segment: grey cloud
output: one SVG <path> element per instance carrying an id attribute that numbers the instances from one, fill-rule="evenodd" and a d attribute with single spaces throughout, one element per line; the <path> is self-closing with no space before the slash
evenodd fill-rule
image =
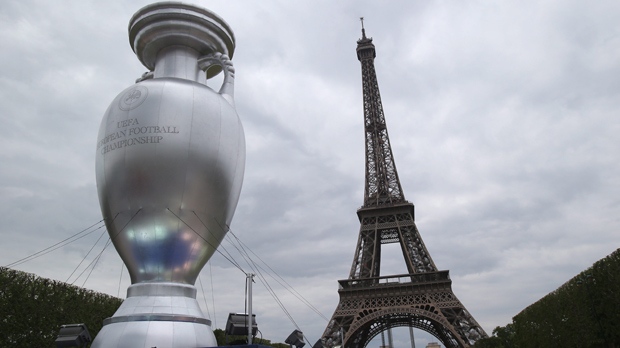
<path id="1" fill-rule="evenodd" d="M 359 226 L 355 212 L 363 202 L 364 161 L 360 65 L 355 56 L 355 41 L 361 36 L 359 18 L 364 15 L 366 30 L 377 47 L 376 67 L 393 149 L 405 196 L 416 205 L 417 225 L 437 266 L 450 270 L 456 294 L 488 332 L 508 322 L 513 315 L 619 246 L 618 223 L 618 131 L 619 5 L 612 1 L 582 2 L 460 3 L 420 3 L 401 1 L 388 6 L 367 1 L 305 3 L 198 1 L 223 17 L 234 29 L 238 45 L 233 61 L 237 70 L 236 101 L 246 132 L 248 154 L 243 192 L 232 226 L 233 232 L 279 272 L 298 284 L 299 289 L 329 317 L 338 301 L 336 280 L 348 277 Z M 71 1 L 62 6 L 42 1 L 8 1 L 0 7 L 0 34 L 4 49 L 0 53 L 0 206 L 6 215 L 0 222 L 3 243 L 0 264 L 7 264 L 68 237 L 100 219 L 94 180 L 94 150 L 99 122 L 109 102 L 145 71 L 131 51 L 125 30 L 131 14 L 149 1 L 116 1 L 102 3 Z M 212 260 L 215 307 L 209 309 L 221 328 L 229 311 L 243 311 L 243 274 L 217 253 Z M 64 281 L 96 239 L 96 233 L 62 250 L 63 257 L 45 256 L 17 268 Z M 121 297 L 130 282 L 111 246 L 85 286 Z M 263 336 L 282 341 L 294 327 L 280 314 L 261 284 L 255 287 Z M 326 324 L 295 299 L 278 290 L 308 336 L 317 339 Z M 211 299 L 209 265 L 201 277 L 208 303 Z M 386 267 L 400 268 L 398 256 L 384 260 Z M 406 342 L 409 333 L 397 331 L 396 340 Z M 419 334 L 417 344 L 430 341 L 428 335 Z"/>

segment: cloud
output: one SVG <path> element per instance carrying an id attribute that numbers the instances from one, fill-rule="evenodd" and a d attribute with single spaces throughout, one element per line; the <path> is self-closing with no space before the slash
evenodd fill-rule
<path id="1" fill-rule="evenodd" d="M 360 226 L 355 213 L 364 200 L 364 147 L 360 65 L 355 54 L 356 40 L 361 37 L 359 17 L 364 16 L 366 32 L 377 46 L 376 68 L 393 151 L 405 196 L 416 205 L 416 224 L 438 268 L 450 270 L 454 292 L 488 333 L 524 308 L 618 247 L 619 169 L 618 135 L 620 32 L 617 22 L 620 6 L 614 2 L 438 3 L 395 2 L 388 5 L 365 1 L 296 3 L 267 1 L 241 3 L 197 2 L 222 16 L 234 30 L 237 41 L 235 101 L 246 132 L 247 158 L 244 185 L 231 231 L 329 317 L 338 303 L 337 280 L 348 276 Z M 148 1 L 68 2 L 62 6 L 34 0 L 4 2 L 0 11 L 0 91 L 0 196 L 2 249 L 0 264 L 7 264 L 49 246 L 100 220 L 94 173 L 95 143 L 100 120 L 111 100 L 145 71 L 128 45 L 126 30 L 130 16 Z M 222 328 L 228 312 L 242 312 L 245 275 L 217 253 L 203 272 L 199 300 Z M 19 266 L 22 270 L 65 281 L 99 236 L 95 233 L 67 247 Z M 281 342 L 293 328 L 262 284 L 257 280 L 255 307 L 263 336 Z M 122 297 L 129 281 L 113 248 L 108 248 L 85 286 Z M 300 326 L 313 341 L 321 335 L 327 323 L 294 296 L 269 281 Z M 390 244 L 383 271 L 403 269 L 398 250 Z M 227 241 L 224 245 L 247 272 L 250 268 Z M 408 330 L 395 331 L 396 342 L 408 341 Z M 433 339 L 420 333 L 417 344 Z"/>

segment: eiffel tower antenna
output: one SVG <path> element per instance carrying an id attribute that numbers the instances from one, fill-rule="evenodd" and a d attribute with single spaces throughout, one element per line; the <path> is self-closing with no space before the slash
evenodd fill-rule
<path id="1" fill-rule="evenodd" d="M 364 21 L 364 17 L 360 17 L 361 24 L 362 30 L 362 38 L 364 39 L 366 38 L 365 31 L 363 23 Z"/>
<path id="2" fill-rule="evenodd" d="M 340 346 L 344 348 L 365 348 L 374 337 L 391 328 L 401 326 L 418 328 L 433 335 L 449 348 L 469 348 L 479 339 L 488 336 L 452 291 L 449 271 L 437 269 L 417 229 L 414 219 L 414 205 L 406 200 L 399 179 L 390 143 L 374 65 L 376 50 L 371 38 L 366 37 L 362 16 L 362 38 L 357 41 L 357 58 L 361 62 L 363 98 L 365 145 L 365 181 L 364 204 L 357 212 L 360 223 L 359 236 L 348 280 L 339 280 L 339 303 L 322 337 L 324 344 L 329 347 Z M 407 274 L 380 276 L 382 244 L 399 243 L 408 270 Z"/>

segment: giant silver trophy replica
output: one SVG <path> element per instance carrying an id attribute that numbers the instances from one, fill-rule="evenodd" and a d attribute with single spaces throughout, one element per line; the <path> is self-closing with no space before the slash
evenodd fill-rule
<path id="1" fill-rule="evenodd" d="M 245 159 L 245 142 L 242 126 L 235 110 L 233 98 L 234 70 L 229 59 L 233 54 L 235 43 L 232 31 L 222 19 L 210 11 L 187 4 L 164 2 L 144 7 L 131 18 L 129 26 L 130 44 L 139 59 L 150 71 L 114 99 L 103 117 L 97 144 L 96 173 L 100 204 L 110 237 L 129 271 L 132 284 L 128 289 L 127 298 L 113 316 L 104 320 L 104 325 L 92 345 L 97 348 L 120 347 L 208 347 L 217 345 L 209 320 L 205 318 L 196 300 L 195 281 L 200 271 L 215 251 L 227 232 L 237 204 L 243 178 Z M 225 76 L 219 93 L 206 86 L 206 79 L 222 71 Z"/>

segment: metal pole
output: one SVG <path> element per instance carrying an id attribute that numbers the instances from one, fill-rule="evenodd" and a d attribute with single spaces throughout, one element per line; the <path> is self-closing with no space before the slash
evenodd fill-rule
<path id="1" fill-rule="evenodd" d="M 411 347 L 414 348 L 415 348 L 415 343 L 414 336 L 413 327 L 410 326 L 409 329 L 410 333 Z"/>
<path id="2" fill-rule="evenodd" d="M 251 273 L 247 273 L 248 287 L 248 314 L 247 319 L 248 335 L 247 344 L 250 345 L 252 344 L 252 331 L 253 327 L 252 312 L 252 286 L 253 278 L 255 274 Z"/>

